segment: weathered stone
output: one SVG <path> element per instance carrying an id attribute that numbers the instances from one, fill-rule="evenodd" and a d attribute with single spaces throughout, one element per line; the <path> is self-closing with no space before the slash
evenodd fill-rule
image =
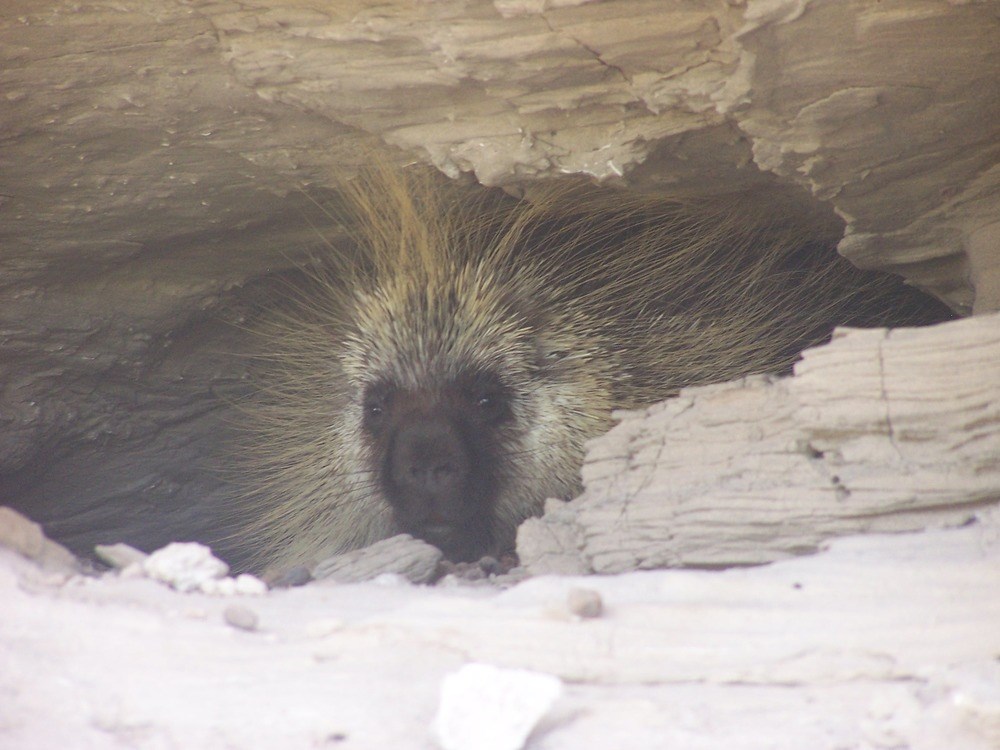
<path id="1" fill-rule="evenodd" d="M 602 597 L 596 590 L 580 587 L 571 588 L 567 595 L 567 607 L 570 612 L 578 617 L 590 619 L 601 616 L 604 610 Z"/>
<path id="2" fill-rule="evenodd" d="M 405 534 L 400 534 L 364 548 L 332 557 L 319 563 L 313 571 L 313 577 L 318 580 L 328 579 L 340 583 L 350 583 L 370 580 L 384 574 L 399 575 L 413 583 L 427 583 L 436 576 L 438 565 L 444 556 L 437 548 Z"/>
<path id="3" fill-rule="evenodd" d="M 226 623 L 237 629 L 247 631 L 253 631 L 257 630 L 259 619 L 256 613 L 248 607 L 238 604 L 234 604 L 226 607 L 223 611 L 223 618 Z"/>
<path id="4" fill-rule="evenodd" d="M 119 543 L 111 545 L 95 545 L 95 555 L 102 561 L 116 569 L 122 570 L 132 565 L 140 565 L 147 559 L 148 555 L 124 543 Z"/>
<path id="5" fill-rule="evenodd" d="M 0 546 L 6 547 L 35 562 L 44 569 L 59 572 L 78 572 L 80 567 L 76 557 L 61 545 L 47 538 L 39 525 L 11 508 L 0 506 Z"/>
<path id="6" fill-rule="evenodd" d="M 568 504 L 548 503 L 544 517 L 528 521 L 519 528 L 518 551 L 522 563 L 535 573 L 591 572 L 614 573 L 635 569 L 686 566 L 721 567 L 759 564 L 814 550 L 830 537 L 873 531 L 909 531 L 972 520 L 976 510 L 996 506 L 1000 491 L 1000 313 L 920 329 L 842 330 L 830 344 L 805 351 L 791 378 L 752 377 L 738 382 L 683 390 L 679 396 L 645 410 L 623 414 L 621 423 L 592 444 L 583 470 L 584 494 Z"/>

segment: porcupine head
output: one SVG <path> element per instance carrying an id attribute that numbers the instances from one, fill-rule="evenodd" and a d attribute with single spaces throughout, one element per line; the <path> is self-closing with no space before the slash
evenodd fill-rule
<path id="1" fill-rule="evenodd" d="M 573 292 L 557 284 L 555 262 L 532 254 L 524 241 L 524 221 L 488 211 L 443 205 L 428 177 L 415 179 L 381 168 L 346 190 L 358 255 L 345 262 L 311 294 L 301 320 L 287 323 L 288 374 L 270 408 L 274 443 L 281 446 L 270 479 L 271 508 L 261 522 L 270 567 L 287 567 L 365 545 L 397 533 L 407 533 L 437 546 L 452 561 L 467 561 L 513 549 L 517 524 L 540 511 L 545 497 L 570 497 L 578 488 L 584 441 L 607 426 L 611 407 L 610 377 L 615 359 L 603 344 L 599 324 L 570 303 Z"/>

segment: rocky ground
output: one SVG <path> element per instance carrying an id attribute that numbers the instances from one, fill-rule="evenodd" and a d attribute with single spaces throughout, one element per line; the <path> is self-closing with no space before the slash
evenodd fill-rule
<path id="1" fill-rule="evenodd" d="M 1000 741 L 1000 516 L 993 509 L 958 529 L 840 539 L 811 556 L 763 566 L 722 571 L 665 571 L 582 577 L 541 576 L 505 588 L 446 579 L 433 586 L 412 585 L 391 574 L 364 584 L 312 583 L 298 588 L 232 595 L 183 592 L 136 572 L 86 576 L 51 566 L 45 569 L 11 551 L 0 552 L 0 746 L 14 750 L 45 748 L 294 747 L 380 748 L 518 748 L 547 749 L 668 747 L 779 750 L 906 747 L 915 750 L 990 750 Z M 599 599 L 601 608 L 580 611 L 572 602 Z"/>

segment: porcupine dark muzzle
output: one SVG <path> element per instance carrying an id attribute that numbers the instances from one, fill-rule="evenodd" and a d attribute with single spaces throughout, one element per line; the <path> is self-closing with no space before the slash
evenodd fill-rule
<path id="1" fill-rule="evenodd" d="M 401 530 L 437 546 L 448 559 L 456 562 L 476 560 L 487 553 L 490 542 L 490 523 L 473 438 L 464 434 L 457 420 L 433 411 L 410 414 L 395 429 L 386 459 L 387 490 L 397 523 Z"/>

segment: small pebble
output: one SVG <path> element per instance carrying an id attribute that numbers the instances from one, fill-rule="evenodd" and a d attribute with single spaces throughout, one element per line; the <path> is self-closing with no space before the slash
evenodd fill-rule
<path id="1" fill-rule="evenodd" d="M 96 556 L 105 563 L 117 570 L 123 570 L 132 565 L 141 565 L 149 555 L 129 545 L 122 543 L 108 545 L 96 545 L 94 549 Z"/>
<path id="2" fill-rule="evenodd" d="M 511 572 L 520 565 L 519 559 L 515 553 L 511 552 L 501 556 L 499 560 L 500 574 L 507 574 Z"/>
<path id="3" fill-rule="evenodd" d="M 258 624 L 258 616 L 254 611 L 244 605 L 234 604 L 226 607 L 223 612 L 223 618 L 226 623 L 235 628 L 246 631 L 256 631 Z"/>
<path id="4" fill-rule="evenodd" d="M 497 575 L 503 572 L 500 561 L 491 556 L 483 556 L 478 562 L 479 567 L 486 575 Z"/>
<path id="5" fill-rule="evenodd" d="M 440 561 L 438 572 L 438 579 L 442 580 L 449 576 L 464 582 L 475 582 L 506 575 L 518 565 L 518 559 L 513 554 L 507 554 L 498 559 L 491 556 L 485 556 L 474 562 L 463 562 L 455 563 L 445 560 Z"/>
<path id="6" fill-rule="evenodd" d="M 439 573 L 440 577 L 451 576 L 464 581 L 475 581 L 484 579 L 488 576 L 477 563 L 471 562 L 462 562 L 456 563 L 446 560 L 442 560 L 439 565 Z"/>
<path id="7" fill-rule="evenodd" d="M 278 588 L 284 588 L 302 586 L 314 580 L 309 567 L 302 565 L 284 570 L 268 574 L 265 578 L 271 587 Z"/>
<path id="8" fill-rule="evenodd" d="M 570 612 L 575 615 L 582 618 L 595 618 L 600 617 L 603 613 L 603 603 L 600 594 L 596 591 L 592 589 L 578 587 L 570 590 L 567 596 L 567 606 Z"/>

